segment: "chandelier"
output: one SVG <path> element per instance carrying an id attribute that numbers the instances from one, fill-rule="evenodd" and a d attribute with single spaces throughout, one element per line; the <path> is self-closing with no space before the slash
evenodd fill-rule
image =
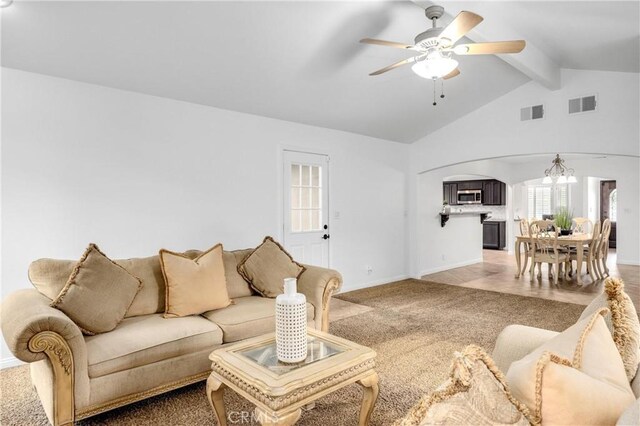
<path id="1" fill-rule="evenodd" d="M 575 183 L 578 181 L 574 175 L 574 169 L 565 166 L 565 161 L 557 154 L 555 158 L 552 162 L 552 166 L 548 169 L 545 170 L 545 176 L 542 182 L 544 184 L 551 184 L 555 179 L 555 183 L 560 184 L 571 183 Z"/>

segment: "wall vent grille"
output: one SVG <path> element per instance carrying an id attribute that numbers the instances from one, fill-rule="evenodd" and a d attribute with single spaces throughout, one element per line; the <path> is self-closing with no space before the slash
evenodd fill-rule
<path id="1" fill-rule="evenodd" d="M 522 121 L 535 120 L 544 118 L 544 109 L 543 105 L 537 105 L 521 108 L 520 119 Z"/>
<path id="2" fill-rule="evenodd" d="M 597 99 L 596 95 L 591 95 L 589 96 L 581 97 L 568 100 L 568 110 L 569 114 L 576 114 L 578 113 L 595 111 L 597 107 Z"/>

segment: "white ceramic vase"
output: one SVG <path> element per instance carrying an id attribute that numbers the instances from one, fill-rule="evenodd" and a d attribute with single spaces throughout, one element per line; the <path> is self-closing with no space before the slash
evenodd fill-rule
<path id="1" fill-rule="evenodd" d="M 276 343 L 277 357 L 279 361 L 287 363 L 294 363 L 303 361 L 307 355 L 307 331 L 306 308 L 306 296 L 297 292 L 297 279 L 293 278 L 288 278 L 284 280 L 284 294 L 278 295 L 276 299 Z"/>

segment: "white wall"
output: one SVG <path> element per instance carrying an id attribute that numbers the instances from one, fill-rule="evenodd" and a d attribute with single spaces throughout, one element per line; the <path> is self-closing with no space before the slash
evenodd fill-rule
<path id="1" fill-rule="evenodd" d="M 95 242 L 111 257 L 122 258 L 153 255 L 162 247 L 175 250 L 204 249 L 221 241 L 228 250 L 256 246 L 266 234 L 281 237 L 281 148 L 292 147 L 330 154 L 331 218 L 339 211 L 340 219 L 331 219 L 331 266 L 344 274 L 343 291 L 405 277 L 406 173 L 408 169 L 408 146 L 339 131 L 324 129 L 123 91 L 9 69 L 2 69 L 2 294 L 30 287 L 26 272 L 30 261 L 43 257 L 78 259 L 89 242 Z M 374 271 L 368 275 L 364 265 L 371 265 Z M 2 358 L 9 356 L 3 341 Z"/>
<path id="2" fill-rule="evenodd" d="M 515 164 L 497 160 L 483 160 L 439 168 L 418 175 L 416 243 L 415 268 L 411 275 L 418 276 L 482 261 L 482 235 L 476 231 L 481 228 L 476 217 L 473 222 L 463 222 L 458 218 L 451 218 L 443 229 L 434 216 L 441 210 L 442 179 L 452 174 L 473 173 L 485 176 L 491 176 L 504 182 L 513 190 L 507 200 L 507 248 L 512 250 L 515 238 L 519 233 L 518 225 L 512 220 L 518 207 L 520 217 L 526 217 L 526 192 L 516 196 L 515 193 L 524 191 L 522 183 L 541 176 L 548 164 L 546 159 L 536 158 L 524 163 Z M 575 210 L 582 214 L 583 188 L 580 182 L 595 180 L 584 175 L 588 173 L 604 176 L 617 181 L 618 194 L 617 249 L 618 263 L 640 265 L 640 159 L 633 157 L 610 156 L 602 159 L 589 158 L 572 159 L 568 165 L 575 169 L 578 182 L 572 186 L 572 194 L 579 194 L 574 200 L 578 206 Z M 597 190 L 596 199 L 599 195 L 599 186 L 596 182 Z"/>
<path id="3" fill-rule="evenodd" d="M 510 166 L 501 162 L 489 161 L 479 161 L 462 165 L 456 165 L 445 167 L 420 174 L 417 179 L 416 206 L 418 226 L 415 234 L 416 242 L 415 268 L 412 274 L 417 277 L 436 272 L 482 261 L 482 228 L 479 215 L 467 216 L 451 216 L 445 226 L 441 228 L 439 213 L 442 207 L 442 181 L 453 176 L 464 175 L 470 180 L 474 175 L 476 179 L 493 178 L 506 182 L 511 170 Z M 507 215 L 507 225 L 512 217 Z M 492 209 L 488 205 L 487 210 Z"/>
<path id="4" fill-rule="evenodd" d="M 463 166 L 443 173 L 462 175 L 472 173 L 487 174 L 511 184 L 539 177 L 556 153 L 589 153 L 631 156 L 623 165 L 624 172 L 617 170 L 618 182 L 629 189 L 625 202 L 628 213 L 621 220 L 628 223 L 625 243 L 618 245 L 618 262 L 637 264 L 640 262 L 639 244 L 640 234 L 638 205 L 638 177 L 640 150 L 639 106 L 640 102 L 640 75 L 636 73 L 570 70 L 562 70 L 562 89 L 550 91 L 535 82 L 530 82 L 430 134 L 410 146 L 409 203 L 409 228 L 407 243 L 411 258 L 408 265 L 411 275 L 419 276 L 421 272 L 435 268 L 453 267 L 454 263 L 435 259 L 424 265 L 423 246 L 432 242 L 420 210 L 431 204 L 430 210 L 441 203 L 441 193 L 435 195 L 438 201 L 428 199 L 432 195 L 421 193 L 420 186 L 424 175 L 454 165 Z M 535 172 L 527 167 L 515 167 L 528 172 L 522 173 L 507 171 L 503 179 L 491 169 L 476 171 L 481 163 L 476 160 L 545 153 L 551 156 L 542 163 L 532 162 L 541 169 Z M 598 94 L 598 108 L 596 112 L 568 116 L 568 99 L 594 93 Z M 541 120 L 520 122 L 520 108 L 541 103 L 545 105 L 545 118 Z M 578 173 L 582 176 L 599 176 L 593 169 Z M 510 240 L 514 234 L 513 224 L 509 225 Z M 602 175 L 610 176 L 609 169 L 601 169 Z M 474 253 L 466 258 L 472 261 Z"/>
<path id="5" fill-rule="evenodd" d="M 543 153 L 598 153 L 640 156 L 640 150 L 640 109 L 640 74 L 596 71 L 562 70 L 562 88 L 556 91 L 550 91 L 533 81 L 522 86 L 427 136 L 411 146 L 411 168 L 416 173 L 461 162 L 505 156 Z M 598 112 L 568 115 L 568 99 L 594 93 L 598 95 Z M 544 103 L 545 117 L 541 120 L 520 122 L 520 107 Z"/>

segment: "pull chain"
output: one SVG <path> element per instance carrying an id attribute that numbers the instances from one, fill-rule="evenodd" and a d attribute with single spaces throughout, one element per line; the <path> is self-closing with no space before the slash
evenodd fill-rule
<path id="1" fill-rule="evenodd" d="M 436 79 L 433 79 L 433 106 L 435 106 L 437 105 L 436 100 Z"/>
<path id="2" fill-rule="evenodd" d="M 445 97 L 444 92 L 444 79 L 442 79 L 441 82 L 441 93 L 440 98 L 444 98 Z"/>

